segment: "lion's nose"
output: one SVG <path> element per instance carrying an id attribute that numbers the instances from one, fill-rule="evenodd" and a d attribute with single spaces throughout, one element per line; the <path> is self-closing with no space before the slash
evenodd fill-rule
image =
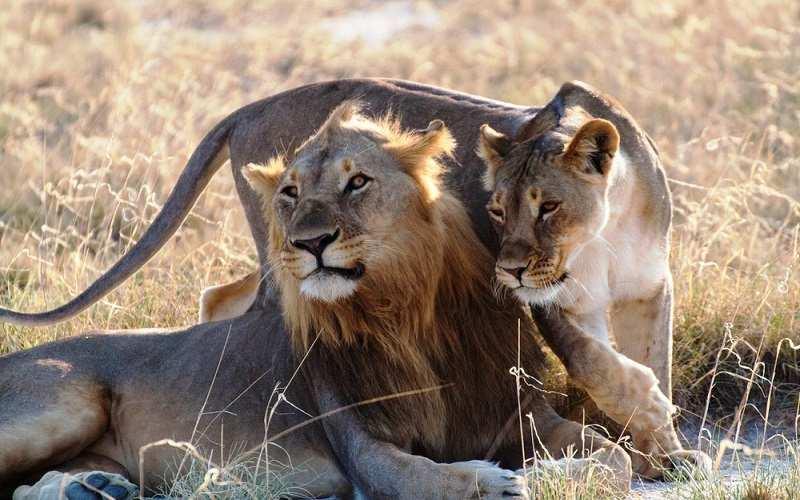
<path id="1" fill-rule="evenodd" d="M 528 267 L 521 267 L 511 268 L 501 267 L 501 269 L 507 273 L 515 277 L 521 284 L 523 274 L 527 268 Z"/>
<path id="2" fill-rule="evenodd" d="M 292 241 L 292 245 L 300 249 L 307 251 L 316 257 L 320 259 L 326 247 L 338 239 L 340 232 L 338 228 L 334 233 L 326 233 L 316 237 L 308 239 L 297 239 Z"/>

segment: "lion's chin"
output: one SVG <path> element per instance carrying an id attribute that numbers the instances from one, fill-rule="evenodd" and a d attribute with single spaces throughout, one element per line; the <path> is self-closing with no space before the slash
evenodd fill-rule
<path id="1" fill-rule="evenodd" d="M 301 281 L 300 286 L 300 292 L 303 296 L 327 302 L 334 302 L 351 296 L 355 291 L 357 287 L 357 280 L 348 278 L 329 272 L 319 272 L 311 275 Z"/>
<path id="2" fill-rule="evenodd" d="M 547 305 L 555 302 L 564 284 L 559 283 L 545 288 L 533 288 L 524 286 L 514 289 L 514 294 L 519 301 L 532 305 Z"/>

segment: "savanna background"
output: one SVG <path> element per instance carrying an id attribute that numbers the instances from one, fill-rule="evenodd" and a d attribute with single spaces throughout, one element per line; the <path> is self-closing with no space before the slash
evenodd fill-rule
<path id="1" fill-rule="evenodd" d="M 25 1 L 0 0 L 0 306 L 32 311 L 56 306 L 79 292 L 130 248 L 156 214 L 194 147 L 214 123 L 244 104 L 312 81 L 357 76 L 384 76 L 415 80 L 525 105 L 544 105 L 564 80 L 581 79 L 618 98 L 657 142 L 670 180 L 676 210 L 671 257 L 675 286 L 674 400 L 683 408 L 680 418 L 687 442 L 710 451 L 725 471 L 736 463 L 749 479 L 730 487 L 724 474 L 701 484 L 692 481 L 675 491 L 636 494 L 724 498 L 762 493 L 762 498 L 790 498 L 799 472 L 794 458 L 800 384 L 800 260 L 800 3 L 789 0 L 624 2 L 620 1 L 434 1 L 284 0 L 150 1 L 104 2 L 99 0 Z M 0 324 L 0 355 L 92 329 L 183 325 L 195 322 L 200 289 L 243 274 L 255 266 L 255 252 L 228 171 L 221 171 L 175 238 L 144 270 L 79 318 L 50 328 L 29 329 Z"/>

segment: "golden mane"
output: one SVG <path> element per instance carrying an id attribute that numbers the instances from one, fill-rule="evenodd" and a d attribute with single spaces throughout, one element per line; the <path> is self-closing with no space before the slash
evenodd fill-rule
<path id="1" fill-rule="evenodd" d="M 461 303 L 474 303 L 492 292 L 489 280 L 492 270 L 492 258 L 474 235 L 460 203 L 447 193 L 435 201 L 434 219 L 427 223 L 411 220 L 411 237 L 390 262 L 377 273 L 368 273 L 362 279 L 357 293 L 350 299 L 333 303 L 310 299 L 300 294 L 297 280 L 277 270 L 285 317 L 293 332 L 296 350 L 305 351 L 319 334 L 319 340 L 332 347 L 342 347 L 363 342 L 377 342 L 383 350 L 401 356 L 408 355 L 408 349 L 418 351 L 421 344 L 430 343 L 431 350 L 438 352 L 447 343 L 454 341 L 454 334 L 443 320 L 440 309 L 449 310 Z M 277 224 L 271 224 L 270 244 L 277 252 L 283 239 Z M 276 270 L 280 263 L 275 261 Z"/>
<path id="2" fill-rule="evenodd" d="M 394 157 L 415 180 L 420 193 L 419 204 L 401 224 L 412 234 L 395 253 L 394 257 L 376 273 L 368 273 L 361 281 L 358 292 L 350 299 L 334 303 L 311 299 L 300 294 L 298 281 L 284 272 L 278 256 L 285 238 L 280 225 L 274 220 L 275 212 L 265 207 L 270 222 L 269 251 L 281 290 L 284 315 L 293 332 L 296 349 L 306 351 L 318 333 L 322 342 L 334 347 L 351 345 L 358 342 L 375 342 L 388 352 L 404 355 L 408 344 L 416 347 L 423 342 L 440 343 L 452 333 L 442 329 L 435 310 L 443 304 L 457 304 L 472 296 L 473 300 L 490 289 L 486 278 L 492 274 L 492 260 L 472 231 L 463 206 L 451 195 L 440 192 L 439 184 L 444 168 L 436 157 L 452 153 L 455 143 L 441 121 L 433 121 L 429 129 L 440 133 L 424 133 L 403 130 L 398 119 L 390 114 L 371 120 L 361 115 L 358 101 L 347 101 L 335 109 L 316 134 L 304 142 L 298 151 L 314 142 L 327 141 L 344 127 L 381 139 L 383 150 Z M 248 178 L 258 175 L 275 178 L 285 169 L 283 158 L 271 159 L 264 167 L 248 170 Z M 265 205 L 271 201 L 265 196 Z"/>

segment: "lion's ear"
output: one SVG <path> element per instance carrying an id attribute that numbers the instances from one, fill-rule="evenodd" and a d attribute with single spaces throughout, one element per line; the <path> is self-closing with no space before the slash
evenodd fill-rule
<path id="1" fill-rule="evenodd" d="M 614 157 L 619 147 L 620 138 L 616 128 L 611 122 L 603 119 L 593 119 L 584 124 L 577 132 L 566 148 L 564 155 L 564 161 L 586 174 L 607 176 L 612 166 Z"/>
<path id="2" fill-rule="evenodd" d="M 392 141 L 385 145 L 384 149 L 397 159 L 404 171 L 416 180 L 428 200 L 434 200 L 438 198 L 440 192 L 439 188 L 440 178 L 443 170 L 441 164 L 434 160 L 438 157 L 452 154 L 456 144 L 454 139 L 442 120 L 434 119 L 425 129 L 409 133 L 401 134 Z"/>
<path id="3" fill-rule="evenodd" d="M 259 165 L 251 163 L 245 166 L 242 170 L 242 174 L 254 190 L 261 196 L 265 202 L 271 199 L 280 181 L 280 177 L 285 170 L 285 165 L 284 160 L 281 156 L 277 156 L 268 161 L 266 165 Z"/>
<path id="4" fill-rule="evenodd" d="M 336 131 L 345 123 L 355 118 L 361 112 L 362 104 L 356 100 L 346 100 L 338 105 L 329 115 L 319 130 L 317 134 L 327 135 Z"/>
<path id="5" fill-rule="evenodd" d="M 434 119 L 425 129 L 414 132 L 406 136 L 401 140 L 387 145 L 385 149 L 392 154 L 411 175 L 419 174 L 418 170 L 427 168 L 428 160 L 445 155 L 452 155 L 456 142 L 442 120 Z"/>
<path id="6" fill-rule="evenodd" d="M 486 168 L 483 178 L 484 188 L 488 191 L 492 191 L 495 186 L 495 179 L 497 170 L 502 166 L 504 158 L 508 155 L 513 145 L 511 140 L 505 135 L 495 130 L 487 124 L 483 124 L 480 128 L 479 140 L 477 152 L 478 156 L 483 159 Z"/>

